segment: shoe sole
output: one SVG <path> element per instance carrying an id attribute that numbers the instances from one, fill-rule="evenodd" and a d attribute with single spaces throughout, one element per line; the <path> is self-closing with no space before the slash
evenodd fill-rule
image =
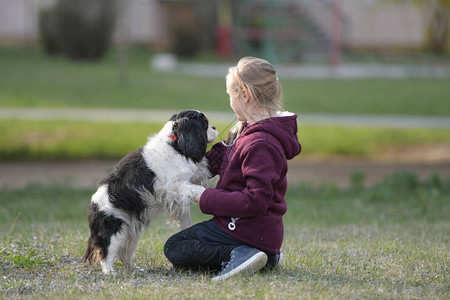
<path id="1" fill-rule="evenodd" d="M 280 255 L 278 263 L 276 264 L 275 269 L 277 269 L 281 268 L 281 267 L 283 263 L 284 257 L 283 253 L 280 253 Z"/>
<path id="2" fill-rule="evenodd" d="M 213 277 L 212 280 L 214 281 L 218 281 L 223 280 L 238 274 L 245 275 L 250 275 L 255 273 L 261 269 L 266 265 L 267 261 L 267 255 L 263 252 L 259 252 L 237 267 L 231 271 L 223 275 Z"/>

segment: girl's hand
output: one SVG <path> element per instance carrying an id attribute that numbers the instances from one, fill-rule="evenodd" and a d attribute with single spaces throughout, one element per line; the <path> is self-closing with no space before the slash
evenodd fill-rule
<path id="1" fill-rule="evenodd" d="M 195 202 L 199 202 L 200 200 L 201 195 L 196 195 L 198 196 L 195 196 L 194 200 Z"/>

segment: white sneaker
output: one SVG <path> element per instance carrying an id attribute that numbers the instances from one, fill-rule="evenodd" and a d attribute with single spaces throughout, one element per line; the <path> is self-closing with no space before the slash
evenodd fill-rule
<path id="1" fill-rule="evenodd" d="M 221 272 L 217 275 L 211 278 L 215 281 L 223 280 L 235 275 L 240 274 L 250 275 L 255 273 L 261 269 L 266 265 L 268 257 L 265 253 L 255 248 L 250 247 L 245 245 L 242 245 L 235 248 L 231 251 L 230 257 L 230 261 L 226 262 L 223 267 Z"/>

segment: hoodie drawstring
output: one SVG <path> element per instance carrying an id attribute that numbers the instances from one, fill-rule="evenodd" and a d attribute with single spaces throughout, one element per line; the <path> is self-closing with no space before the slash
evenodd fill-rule
<path id="1" fill-rule="evenodd" d="M 239 220 L 241 218 L 231 218 L 231 222 L 228 225 L 228 229 L 232 231 L 234 231 L 236 227 L 235 222 Z"/>

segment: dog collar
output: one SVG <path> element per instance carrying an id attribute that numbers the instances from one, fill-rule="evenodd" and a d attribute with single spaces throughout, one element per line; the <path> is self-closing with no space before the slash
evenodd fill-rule
<path id="1" fill-rule="evenodd" d="M 179 140 L 178 139 L 176 136 L 172 135 L 168 135 L 168 137 L 175 141 Z"/>

